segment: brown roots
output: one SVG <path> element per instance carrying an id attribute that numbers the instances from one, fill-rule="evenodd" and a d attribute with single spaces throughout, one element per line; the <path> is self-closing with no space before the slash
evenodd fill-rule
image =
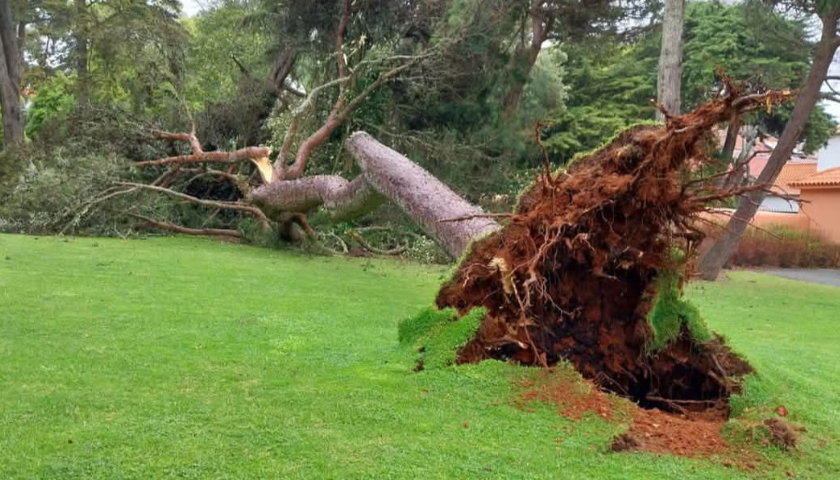
<path id="1" fill-rule="evenodd" d="M 576 161 L 567 171 L 544 176 L 524 193 L 513 216 L 503 229 L 474 243 L 451 280 L 439 290 L 437 307 L 453 307 L 462 313 L 482 305 L 488 312 L 474 337 L 459 352 L 458 362 L 475 362 L 490 358 L 515 360 L 524 364 L 549 365 L 568 358 L 582 375 L 603 388 L 627 396 L 645 406 L 680 411 L 726 407 L 728 395 L 739 385 L 738 378 L 751 370 L 748 364 L 732 353 L 719 338 L 703 341 L 696 339 L 684 318 L 663 348 L 652 352 L 654 332 L 648 319 L 657 293 L 659 274 L 668 271 L 683 272 L 703 236 L 693 225 L 697 215 L 711 200 L 744 192 L 719 190 L 712 179 L 697 179 L 698 166 L 709 160 L 703 144 L 715 124 L 730 119 L 733 114 L 787 98 L 787 93 L 738 97 L 734 90 L 729 96 L 721 97 L 689 114 L 668 119 L 667 125 L 638 126 L 625 131 L 605 147 Z M 687 253 L 682 260 L 674 260 L 675 247 Z"/>

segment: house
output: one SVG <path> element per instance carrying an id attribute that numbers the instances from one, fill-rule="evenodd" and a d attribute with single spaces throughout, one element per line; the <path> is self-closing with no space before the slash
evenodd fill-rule
<path id="1" fill-rule="evenodd" d="M 767 228 L 773 226 L 780 226 L 817 235 L 831 242 L 840 244 L 840 128 L 837 133 L 816 157 L 806 155 L 800 151 L 796 151 L 784 166 L 753 219 L 752 224 L 759 228 Z M 753 148 L 748 152 L 751 158 L 747 166 L 749 181 L 754 181 L 765 167 L 777 142 L 774 137 L 756 138 Z M 731 210 L 722 209 L 709 217 L 719 223 L 725 222 L 731 214 Z M 745 142 L 740 136 L 736 142 L 734 157 L 738 158 Z"/>
<path id="2" fill-rule="evenodd" d="M 766 196 L 759 208 L 760 211 L 764 211 L 782 213 L 797 213 L 800 209 L 800 189 L 793 183 L 817 173 L 818 168 L 818 164 L 816 160 L 804 160 L 798 159 L 789 161 L 785 164 L 770 191 Z"/>
<path id="3" fill-rule="evenodd" d="M 783 168 L 774 184 L 760 206 L 758 211 L 781 213 L 794 213 L 799 212 L 798 189 L 790 184 L 817 172 L 819 162 L 817 158 L 807 155 L 797 148 Z M 750 141 L 739 135 L 736 140 L 733 156 L 736 160 L 741 157 L 745 141 L 749 146 L 746 155 L 750 156 L 747 166 L 748 181 L 752 183 L 759 176 L 766 166 L 772 153 L 779 141 L 773 136 L 759 136 Z M 725 131 L 719 131 L 718 136 L 722 144 L 725 139 Z M 837 136 L 838 141 L 837 146 L 840 154 L 840 135 Z"/>
<path id="4" fill-rule="evenodd" d="M 808 231 L 815 233 L 834 243 L 840 243 L 840 167 L 835 167 L 827 170 L 821 171 L 789 183 L 792 187 L 798 189 L 802 203 L 800 215 L 806 217 Z"/>

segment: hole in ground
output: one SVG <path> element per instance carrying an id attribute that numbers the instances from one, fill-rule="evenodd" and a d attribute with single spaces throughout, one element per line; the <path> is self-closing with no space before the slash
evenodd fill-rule
<path id="1" fill-rule="evenodd" d="M 628 398 L 644 409 L 658 409 L 673 413 L 699 412 L 713 410 L 728 416 L 728 399 L 731 394 L 739 391 L 741 377 L 753 371 L 747 362 L 736 355 L 718 338 L 702 343 L 693 339 L 687 328 L 683 327 L 679 335 L 662 350 L 652 354 L 645 353 L 644 342 L 628 341 L 624 343 L 609 341 L 599 336 L 612 337 L 601 330 L 593 337 L 570 342 L 560 342 L 559 345 L 572 345 L 572 348 L 558 349 L 547 360 L 547 365 L 551 366 L 564 359 L 570 361 L 576 370 L 603 390 Z M 529 365 L 539 364 L 529 347 L 516 344 L 506 344 L 497 349 L 481 348 L 482 357 L 475 356 L 477 345 L 470 345 L 482 336 L 478 336 L 461 350 L 458 362 L 473 361 L 489 357 L 510 360 Z M 587 344 L 597 346 L 607 345 L 606 348 L 584 348 Z"/>

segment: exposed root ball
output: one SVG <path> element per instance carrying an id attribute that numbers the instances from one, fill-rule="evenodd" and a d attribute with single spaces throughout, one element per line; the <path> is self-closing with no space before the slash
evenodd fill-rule
<path id="1" fill-rule="evenodd" d="M 660 351 L 650 351 L 654 333 L 647 319 L 658 290 L 657 277 L 661 272 L 683 272 L 703 234 L 692 226 L 709 201 L 738 193 L 718 191 L 710 180 L 695 179 L 697 167 L 707 159 L 703 144 L 715 123 L 729 119 L 734 111 L 752 108 L 778 99 L 774 94 L 737 98 L 735 93 L 710 103 L 689 114 L 670 119 L 667 126 L 640 126 L 627 130 L 602 149 L 575 162 L 567 171 L 541 177 L 522 197 L 512 219 L 502 230 L 475 243 L 450 282 L 441 287 L 437 300 L 438 307 L 453 307 L 463 313 L 476 306 L 487 307 L 487 313 L 476 334 L 459 353 L 459 362 L 476 362 L 488 358 L 511 359 L 525 364 L 550 365 L 565 357 L 585 376 L 604 388 L 632 398 L 643 405 L 675 411 L 696 410 L 723 406 L 738 382 L 732 379 L 750 371 L 750 367 L 727 349 L 719 338 L 697 340 L 684 322 Z M 688 254 L 675 261 L 674 247 Z"/>

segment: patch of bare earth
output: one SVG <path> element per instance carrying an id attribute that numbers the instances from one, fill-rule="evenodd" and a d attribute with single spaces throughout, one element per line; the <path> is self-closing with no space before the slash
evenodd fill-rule
<path id="1" fill-rule="evenodd" d="M 519 383 L 521 391 L 515 402 L 523 408 L 536 401 L 556 405 L 564 417 L 577 421 L 589 414 L 613 421 L 630 423 L 627 431 L 613 438 L 610 448 L 613 452 L 636 451 L 674 455 L 691 458 L 713 458 L 725 465 L 750 470 L 756 468 L 758 455 L 745 446 L 728 444 L 722 433 L 728 414 L 725 404 L 700 411 L 667 412 L 656 408 L 646 409 L 603 391 L 590 381 L 582 379 L 575 373 L 569 370 L 553 368 L 539 373 L 534 379 Z"/>

